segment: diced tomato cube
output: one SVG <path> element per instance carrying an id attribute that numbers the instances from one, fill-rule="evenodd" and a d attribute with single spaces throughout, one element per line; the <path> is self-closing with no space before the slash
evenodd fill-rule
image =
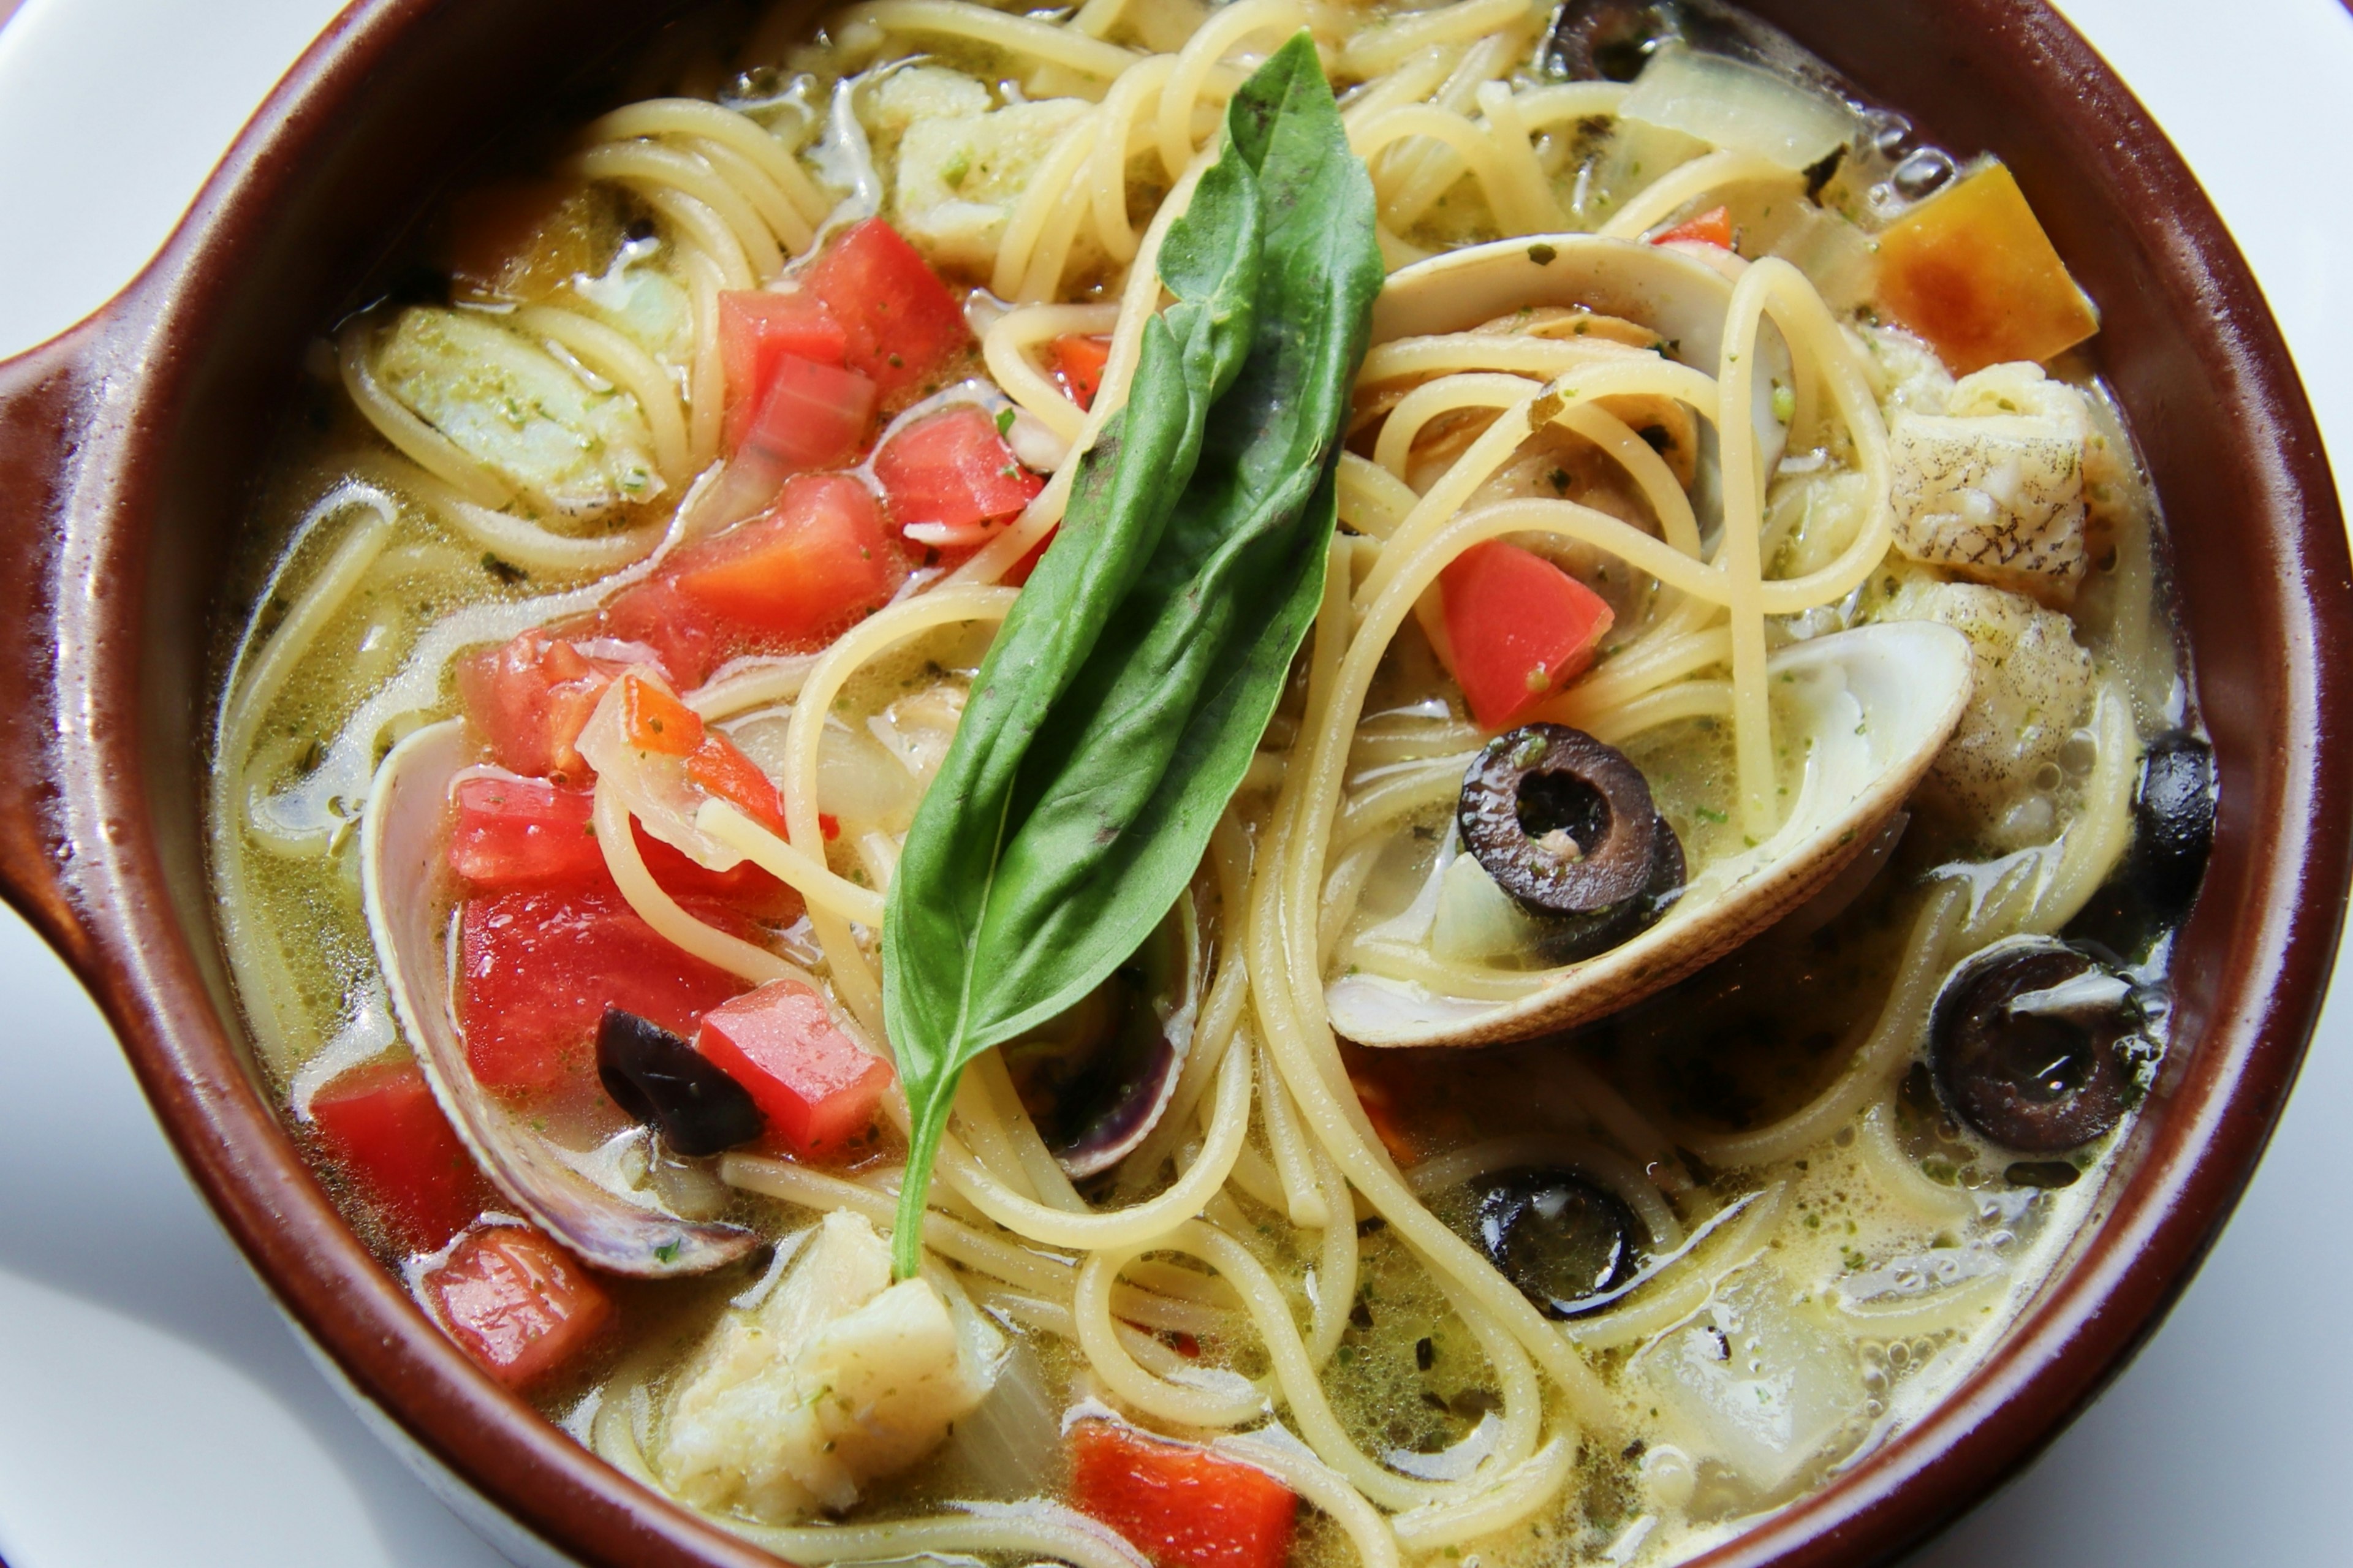
<path id="1" fill-rule="evenodd" d="M 1055 539 L 1059 529 L 1057 525 L 1049 529 L 1037 543 L 1005 573 L 1001 580 L 1005 584 L 1018 587 L 1025 585 Z"/>
<path id="2" fill-rule="evenodd" d="M 1290 1554 L 1298 1500 L 1287 1486 L 1261 1469 L 1206 1451 L 1163 1442 L 1108 1421 L 1088 1419 L 1071 1426 L 1070 1436 L 1071 1496 L 1078 1510 L 1119 1533 L 1159 1568 L 1282 1568 Z"/>
<path id="3" fill-rule="evenodd" d="M 1074 335 L 1057 337 L 1050 345 L 1055 380 L 1067 396 L 1082 410 L 1090 410 L 1099 391 L 1113 341 L 1107 336 Z"/>
<path id="4" fill-rule="evenodd" d="M 1683 242 L 1704 244 L 1729 251 L 1735 247 L 1735 236 L 1728 207 L 1719 206 L 1672 227 L 1654 237 L 1651 243 L 1658 245 Z"/>
<path id="5" fill-rule="evenodd" d="M 779 356 L 790 355 L 823 365 L 843 367 L 848 337 L 822 301 L 806 290 L 782 293 L 765 290 L 729 290 L 719 295 L 719 337 L 727 390 L 726 447 L 733 451 L 739 444 L 764 399 Z"/>
<path id="6" fill-rule="evenodd" d="M 533 629 L 502 646 L 478 650 L 459 659 L 456 678 L 460 702 L 470 722 L 487 741 L 500 766 L 520 774 L 580 781 L 591 773 L 576 748 L 577 736 L 621 666 L 587 658 L 570 643 Z"/>
<path id="7" fill-rule="evenodd" d="M 406 1060 L 373 1062 L 341 1073 L 313 1095 L 309 1114 L 329 1152 L 360 1185 L 397 1244 L 409 1250 L 431 1252 L 470 1224 L 492 1200 L 491 1191 L 435 1100 L 418 1065 Z"/>
<path id="8" fill-rule="evenodd" d="M 1043 488 L 1044 480 L 1021 465 L 1002 437 L 997 421 L 981 406 L 965 404 L 918 420 L 894 434 L 875 456 L 873 471 L 885 494 L 892 521 L 902 528 L 913 524 L 968 525 L 1020 512 Z"/>
<path id="9" fill-rule="evenodd" d="M 823 997 L 806 984 L 788 980 L 775 982 L 709 1011 L 694 1038 L 696 1049 L 744 1086 L 768 1119 L 770 1135 L 798 1157 L 820 1157 L 837 1152 L 869 1129 L 892 1076 L 889 1064 L 858 1046 L 834 1024 Z"/>
<path id="10" fill-rule="evenodd" d="M 678 949 L 640 920 L 607 884 L 598 887 L 506 892 L 467 900 L 459 916 L 459 1020 L 476 1079 L 492 1089 L 550 1089 L 595 1082 L 594 1036 L 606 1008 L 616 1005 L 686 1036 L 702 1013 L 746 989 L 739 979 Z M 724 921 L 728 912 L 696 910 Z"/>
<path id="11" fill-rule="evenodd" d="M 1565 681 L 1584 671 L 1615 615 L 1598 595 L 1544 558 L 1502 541 L 1488 541 L 1461 552 L 1440 575 L 1443 634 L 1438 652 L 1466 694 L 1475 721 L 1486 730 L 1505 730 Z"/>
<path id="12" fill-rule="evenodd" d="M 687 770 L 690 781 L 709 794 L 730 802 L 780 837 L 787 832 L 780 795 L 773 781 L 723 733 L 708 732 L 688 762 Z"/>
<path id="13" fill-rule="evenodd" d="M 1400 1166 L 1410 1166 L 1420 1159 L 1419 1146 L 1408 1127 L 1407 1121 L 1389 1085 L 1374 1076 L 1351 1073 L 1350 1081 L 1360 1105 L 1384 1148 Z"/>
<path id="14" fill-rule="evenodd" d="M 621 704 L 624 731 L 631 745 L 640 752 L 681 757 L 691 756 L 702 742 L 705 729 L 701 717 L 659 684 L 634 674 L 622 677 Z"/>
<path id="15" fill-rule="evenodd" d="M 840 826 L 838 818 L 832 815 L 820 813 L 818 818 L 821 836 L 826 841 L 830 842 L 839 839 L 840 833 Z"/>
<path id="16" fill-rule="evenodd" d="M 725 631 L 710 609 L 681 594 L 672 580 L 658 575 L 621 592 L 586 623 L 596 634 L 644 646 L 679 689 L 698 687 L 732 649 Z"/>
<path id="17" fill-rule="evenodd" d="M 476 885 L 512 888 L 592 880 L 605 874 L 604 856 L 591 827 L 592 794 L 560 788 L 543 780 L 479 776 L 461 781 L 456 792 L 457 821 L 448 858 L 456 874 Z"/>
<path id="18" fill-rule="evenodd" d="M 969 344 L 970 333 L 956 300 L 912 246 L 883 220 L 871 217 L 849 227 L 803 276 L 807 289 L 824 301 L 846 332 L 845 365 L 872 379 L 886 400 L 937 379 L 951 360 Z"/>
<path id="19" fill-rule="evenodd" d="M 678 593 L 726 620 L 795 645 L 816 646 L 850 621 L 888 602 L 905 575 L 905 564 L 887 530 L 881 509 L 863 485 L 847 475 L 799 476 L 787 482 L 770 513 L 681 552 L 673 569 Z"/>
<path id="20" fill-rule="evenodd" d="M 610 1296 L 579 1265 L 536 1231 L 512 1226 L 484 1229 L 461 1239 L 447 1261 L 425 1274 L 420 1290 L 451 1338 L 468 1355 L 509 1388 L 522 1389 L 578 1355 L 613 1316 Z"/>
<path id="21" fill-rule="evenodd" d="M 759 403 L 744 433 L 740 448 L 746 456 L 772 465 L 770 472 L 777 474 L 807 472 L 842 466 L 854 460 L 864 448 L 878 401 L 877 384 L 858 372 L 823 364 L 791 354 L 776 355 Z"/>
<path id="22" fill-rule="evenodd" d="M 457 793 L 457 820 L 448 858 L 453 870 L 478 889 L 493 891 L 559 888 L 593 889 L 617 896 L 599 841 L 591 831 L 592 794 L 555 787 L 543 781 L 476 777 L 461 783 Z M 720 902 L 750 917 L 773 920 L 797 914 L 801 900 L 787 886 L 747 861 L 723 872 L 707 869 L 633 824 L 633 835 L 641 858 L 655 879 L 671 897 Z M 757 816 L 758 796 L 746 781 L 744 809 Z M 702 752 L 688 761 L 691 777 Z M 772 810 L 776 797 L 772 784 L 766 797 Z"/>

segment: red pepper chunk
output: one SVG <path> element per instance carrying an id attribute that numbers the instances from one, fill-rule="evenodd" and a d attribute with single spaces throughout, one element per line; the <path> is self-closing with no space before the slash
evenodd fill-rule
<path id="1" fill-rule="evenodd" d="M 935 379 L 971 340 L 959 303 L 921 257 L 887 222 L 871 217 L 849 227 L 803 275 L 805 289 L 822 300 L 847 334 L 844 364 L 875 382 L 884 400 Z"/>
<path id="2" fill-rule="evenodd" d="M 1109 337 L 1074 334 L 1056 338 L 1051 344 L 1054 378 L 1065 395 L 1082 410 L 1090 410 L 1099 392 L 1113 342 Z"/>
<path id="3" fill-rule="evenodd" d="M 621 699 L 625 732 L 631 745 L 639 752 L 682 757 L 691 756 L 703 742 L 705 730 L 702 718 L 660 685 L 631 674 L 623 678 Z"/>
<path id="4" fill-rule="evenodd" d="M 689 781 L 710 795 L 727 800 L 780 837 L 787 834 L 779 792 L 768 776 L 723 734 L 710 731 L 686 763 Z"/>
<path id="5" fill-rule="evenodd" d="M 892 436 L 876 455 L 873 472 L 883 489 L 892 520 L 902 527 L 917 524 L 969 525 L 1020 512 L 1043 488 L 1044 480 L 1022 466 L 1004 439 L 997 422 L 985 408 L 967 404 L 920 419 Z"/>
<path id="6" fill-rule="evenodd" d="M 332 1079 L 311 1100 L 310 1115 L 328 1152 L 361 1188 L 396 1244 L 411 1251 L 435 1250 L 469 1225 L 492 1200 L 492 1193 L 434 1099 L 419 1068 L 412 1061 L 378 1061 L 350 1069 Z"/>
<path id="7" fill-rule="evenodd" d="M 822 1158 L 838 1152 L 869 1129 L 892 1077 L 889 1064 L 861 1048 L 834 1024 L 822 996 L 806 984 L 786 979 L 770 984 L 711 1010 L 703 1017 L 694 1041 L 696 1050 L 746 1089 L 767 1118 L 770 1135 L 799 1158 Z"/>
<path id="8" fill-rule="evenodd" d="M 905 563 L 889 532 L 880 505 L 861 483 L 846 475 L 802 475 L 788 480 L 769 514 L 682 552 L 671 571 L 679 595 L 729 623 L 786 644 L 817 647 L 850 622 L 888 602 L 905 576 Z"/>
<path id="9" fill-rule="evenodd" d="M 1502 541 L 1488 541 L 1464 551 L 1440 575 L 1442 630 L 1437 651 L 1465 693 L 1476 723 L 1491 731 L 1508 729 L 1562 683 L 1583 672 L 1615 618 L 1606 601 L 1547 560 Z"/>
<path id="10" fill-rule="evenodd" d="M 612 1318 L 612 1300 L 584 1268 L 537 1232 L 518 1226 L 500 1226 L 471 1234 L 459 1242 L 448 1259 L 425 1275 L 419 1289 L 450 1336 L 470 1357 L 511 1390 L 525 1388 L 579 1354 Z"/>
<path id="11" fill-rule="evenodd" d="M 1657 246 L 1683 242 L 1704 244 L 1730 251 L 1735 248 L 1735 236 L 1728 207 L 1719 206 L 1710 211 L 1690 219 L 1654 237 L 1651 243 Z"/>
<path id="12" fill-rule="evenodd" d="M 1287 1559 L 1295 1525 L 1296 1498 L 1288 1487 L 1261 1470 L 1202 1450 L 1160 1442 L 1109 1421 L 1079 1422 L 1071 1431 L 1071 1491 L 1077 1509 L 1122 1535 L 1158 1568 L 1281 1568 Z"/>
<path id="13" fill-rule="evenodd" d="M 608 883 L 599 886 L 508 892 L 467 900 L 459 916 L 459 1020 L 472 1072 L 488 1089 L 537 1089 L 595 1085 L 594 1033 L 608 1005 L 632 1012 L 680 1035 L 691 1034 L 699 1015 L 746 989 L 741 980 L 678 949 L 635 915 Z M 689 906 L 691 912 L 734 930 L 744 920 L 724 909 Z"/>

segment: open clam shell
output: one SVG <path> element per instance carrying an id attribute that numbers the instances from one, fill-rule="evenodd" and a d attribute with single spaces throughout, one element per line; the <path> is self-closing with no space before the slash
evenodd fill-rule
<path id="1" fill-rule="evenodd" d="M 1669 358 L 1714 376 L 1718 371 L 1734 283 L 1723 269 L 1675 248 L 1587 235 L 1527 236 L 1451 251 L 1401 268 L 1388 279 L 1374 307 L 1369 341 L 1376 346 L 1408 338 L 1463 331 L 1525 309 L 1569 306 L 1635 322 L 1656 331 Z M 1773 409 L 1774 388 L 1793 384 L 1788 349 L 1768 321 L 1760 342 L 1753 418 L 1766 472 L 1770 473 L 1785 448 L 1787 431 Z"/>
<path id="2" fill-rule="evenodd" d="M 1651 994 L 1742 944 L 1814 896 L 1875 840 L 1883 826 L 1916 787 L 1957 723 L 1972 688 L 1971 656 L 1967 639 L 1940 625 L 1905 622 L 1873 625 L 1791 646 L 1774 656 L 1768 668 L 1792 752 L 1806 758 L 1785 821 L 1768 838 L 1737 854 L 1696 865 L 1681 898 L 1654 926 L 1612 950 L 1550 973 L 1531 994 L 1504 1002 L 1447 995 L 1417 983 L 1361 972 L 1335 978 L 1326 988 L 1327 1013 L 1336 1033 L 1368 1047 L 1477 1045 L 1526 1037 L 1588 1021 Z"/>
<path id="3" fill-rule="evenodd" d="M 691 1221 L 662 1209 L 652 1194 L 607 1186 L 587 1173 L 594 1158 L 557 1147 L 482 1089 L 470 1070 L 454 1005 L 453 948 L 441 915 L 447 807 L 454 777 L 474 761 L 460 723 L 454 721 L 421 728 L 396 745 L 376 773 L 364 816 L 361 869 L 365 916 L 396 1017 L 437 1100 L 471 1153 L 500 1191 L 547 1233 L 593 1267 L 625 1275 L 656 1277 L 701 1273 L 740 1259 L 759 1243 L 755 1234 L 740 1226 Z"/>

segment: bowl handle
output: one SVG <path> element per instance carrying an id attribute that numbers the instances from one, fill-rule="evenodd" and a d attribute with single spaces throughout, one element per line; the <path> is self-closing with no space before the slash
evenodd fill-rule
<path id="1" fill-rule="evenodd" d="M 58 810 L 65 787 L 56 679 L 63 626 L 61 594 L 69 518 L 82 475 L 81 452 L 100 407 L 107 322 L 103 315 L 18 357 L 0 362 L 0 579 L 16 608 L 0 620 L 0 894 L 78 969 L 90 959 L 90 939 L 65 886 L 69 845 Z"/>

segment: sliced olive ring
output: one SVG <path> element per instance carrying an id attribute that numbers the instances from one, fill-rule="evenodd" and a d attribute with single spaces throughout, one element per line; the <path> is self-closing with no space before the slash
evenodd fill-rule
<path id="1" fill-rule="evenodd" d="M 1457 813 L 1462 842 L 1499 887 L 1549 926 L 1541 955 L 1550 962 L 1570 962 L 1613 946 L 1654 922 L 1683 888 L 1686 867 L 1678 838 L 1655 808 L 1645 777 L 1624 755 L 1580 731 L 1546 722 L 1508 731 L 1488 743 L 1466 772 Z"/>
<path id="2" fill-rule="evenodd" d="M 2137 844 L 2153 901 L 2164 915 L 2177 919 L 2188 910 L 2197 893 L 2211 850 L 2217 811 L 2217 777 L 2212 747 L 2195 734 L 2178 730 L 2158 736 L 2149 744 L 2135 801 Z"/>
<path id="3" fill-rule="evenodd" d="M 1959 964 L 1943 985 L 1931 1015 L 1931 1066 L 1941 1100 L 1957 1119 L 2004 1149 L 2025 1154 L 2063 1154 L 2097 1139 L 2118 1123 L 2138 1089 L 2137 1069 L 2157 1053 L 2144 1033 L 2144 1016 L 2129 982 L 2077 948 L 2048 938 L 2021 937 L 1997 943 Z"/>
<path id="4" fill-rule="evenodd" d="M 637 1015 L 609 1006 L 601 1018 L 596 1037 L 597 1074 L 607 1094 L 634 1120 L 656 1127 L 671 1152 L 691 1157 L 714 1154 L 760 1137 L 765 1119 L 748 1092 L 730 1076 L 699 1054 L 687 1040 Z"/>
<path id="5" fill-rule="evenodd" d="M 1555 67 L 1575 79 L 1631 82 L 1661 44 L 1681 36 L 1680 5 L 1634 0 L 1569 0 L 1558 13 L 1547 47 Z"/>
<path id="6" fill-rule="evenodd" d="M 1484 1177 L 1475 1221 L 1478 1243 L 1493 1265 L 1541 1310 L 1557 1319 L 1571 1317 L 1579 1302 L 1620 1287 L 1637 1268 L 1636 1220 L 1623 1199 L 1569 1170 L 1528 1168 L 1504 1171 Z"/>

